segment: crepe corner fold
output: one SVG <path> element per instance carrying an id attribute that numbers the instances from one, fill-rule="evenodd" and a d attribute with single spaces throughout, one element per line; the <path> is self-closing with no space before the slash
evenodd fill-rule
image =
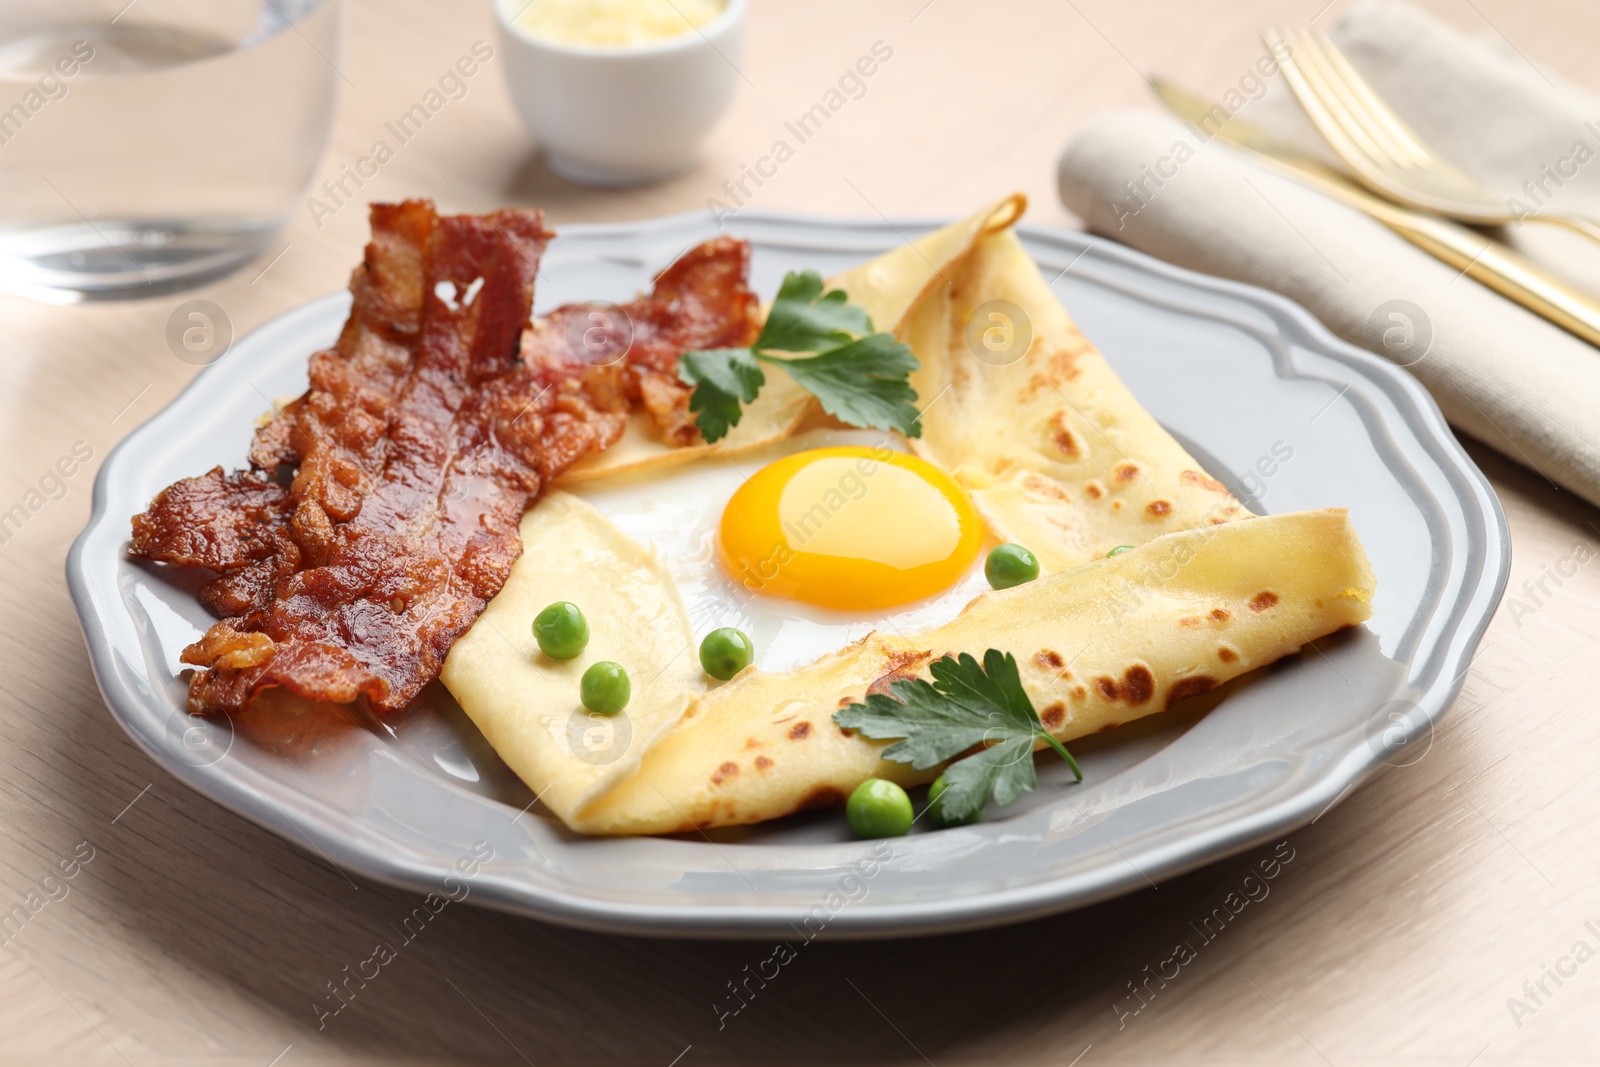
<path id="1" fill-rule="evenodd" d="M 1028 545 L 1046 571 L 1056 571 L 1168 533 L 1245 518 L 1251 513 L 1143 408 L 1100 353 L 1078 329 L 1013 230 L 987 233 L 954 272 L 949 285 L 928 293 L 904 319 L 898 333 L 922 361 L 911 382 L 920 397 L 930 397 L 923 414 L 923 435 L 911 443 L 919 454 L 947 471 L 965 488 L 996 539 Z"/>
<path id="2" fill-rule="evenodd" d="M 692 650 L 694 635 L 671 572 L 655 554 L 626 536 L 593 507 L 572 494 L 558 491 L 548 494 L 524 515 L 520 528 L 523 550 L 504 586 L 472 628 L 455 642 L 441 672 L 442 681 L 505 763 L 536 792 L 546 807 L 571 826 L 580 807 L 635 770 L 644 751 L 675 725 L 705 684 Z M 542 654 L 532 633 L 533 618 L 547 605 L 561 599 L 581 604 L 592 634 L 585 652 L 570 660 L 556 660 Z M 626 658 L 635 690 L 625 713 L 606 718 L 589 713 L 579 702 L 579 679 L 592 662 Z"/>

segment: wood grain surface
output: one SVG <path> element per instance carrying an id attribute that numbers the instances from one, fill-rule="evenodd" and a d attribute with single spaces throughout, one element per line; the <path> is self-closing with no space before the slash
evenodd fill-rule
<path id="1" fill-rule="evenodd" d="M 695 1064 L 718 1062 L 1336 1064 L 1594 1063 L 1599 1061 L 1600 783 L 1591 768 L 1600 735 L 1591 675 L 1600 625 L 1600 565 L 1585 565 L 1528 614 L 1501 607 L 1454 709 L 1419 763 L 1382 773 L 1279 847 L 1277 876 L 1210 942 L 1191 927 L 1224 903 L 1270 847 L 1081 912 L 990 932 L 876 944 L 815 944 L 721 1029 L 713 1005 L 771 946 L 597 937 L 470 907 L 449 909 L 339 1015 L 320 1021 L 312 1005 L 415 905 L 411 895 L 359 880 L 180 787 L 124 738 L 101 702 L 64 588 L 63 556 L 88 514 L 93 470 L 121 437 L 173 397 L 194 374 L 164 343 L 166 320 L 180 299 L 199 294 L 223 306 L 237 332 L 344 285 L 367 234 L 363 211 L 351 207 L 316 225 L 304 211 L 260 261 L 191 295 L 68 309 L 0 297 L 0 510 L 21 498 L 77 441 L 94 456 L 0 553 L 0 912 L 38 892 L 45 903 L 0 949 L 0 1064 L 298 1064 L 356 1061 Z M 1078 122 L 1109 106 L 1151 106 L 1142 78 L 1155 71 L 1214 94 L 1237 82 L 1254 57 L 1259 25 L 1338 18 L 1318 0 L 755 1 L 737 101 L 696 168 L 662 185 L 619 193 L 577 189 L 545 170 L 513 113 L 494 61 L 362 190 L 373 199 L 428 194 L 450 211 L 537 204 L 559 224 L 700 210 L 877 40 L 894 49 L 860 100 L 853 100 L 750 198 L 755 206 L 861 216 L 957 213 L 1018 187 L 1032 197 L 1031 221 L 1073 226 L 1053 193 L 1053 159 Z M 495 41 L 487 0 L 354 0 L 335 132 L 317 181 L 357 157 L 476 40 Z M 1470 32 L 1501 36 L 1539 63 L 1599 90 L 1600 7 L 1577 0 L 1439 0 L 1427 6 Z M 1493 452 L 1468 444 L 1504 499 L 1514 539 L 1513 590 L 1600 535 L 1595 511 Z M 1144 982 L 1185 936 L 1201 947 L 1165 986 Z"/>

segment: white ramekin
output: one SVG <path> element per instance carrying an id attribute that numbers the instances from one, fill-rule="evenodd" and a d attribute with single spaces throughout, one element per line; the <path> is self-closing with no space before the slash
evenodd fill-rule
<path id="1" fill-rule="evenodd" d="M 693 163 L 702 140 L 729 105 L 740 74 L 746 0 L 727 0 L 725 10 L 710 24 L 668 40 L 624 48 L 598 48 L 569 45 L 538 38 L 512 20 L 529 0 L 495 0 L 506 79 L 517 112 L 544 152 L 549 167 L 567 179 L 586 185 L 616 186 L 640 183 L 664 177 Z"/>

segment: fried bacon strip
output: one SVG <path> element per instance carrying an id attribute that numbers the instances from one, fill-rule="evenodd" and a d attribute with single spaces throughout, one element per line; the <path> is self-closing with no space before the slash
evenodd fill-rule
<path id="1" fill-rule="evenodd" d="M 220 616 L 242 616 L 258 608 L 282 566 L 292 571 L 297 564 L 297 548 L 288 535 L 288 519 L 292 508 L 290 492 L 274 480 L 256 471 L 227 474 L 219 466 L 203 475 L 180 481 L 162 492 L 148 512 L 133 517 L 132 554 L 171 563 L 215 571 L 218 575 L 202 585 L 198 598 Z"/>
<path id="2" fill-rule="evenodd" d="M 550 235 L 537 212 L 501 211 L 485 216 L 438 217 L 427 201 L 373 207 L 373 240 L 352 280 L 353 308 L 336 346 L 310 358 L 310 389 L 260 429 L 251 451 L 252 471 L 226 474 L 219 468 L 168 487 L 133 524 L 131 555 L 216 572 L 202 588 L 202 600 L 223 618 L 182 655 L 199 669 L 190 680 L 189 707 L 196 713 L 240 712 L 262 690 L 279 686 L 307 699 L 347 703 L 363 698 L 380 713 L 400 709 L 436 676 L 451 645 L 498 592 L 521 548 L 516 529 L 525 507 L 572 463 L 620 437 L 633 403 L 645 402 L 657 379 L 676 385 L 676 359 L 686 349 L 747 342 L 755 330 L 756 299 L 745 285 L 748 246 L 721 238 L 691 251 L 658 278 L 656 293 L 626 305 L 637 326 L 624 358 L 607 361 L 561 344 L 518 349 L 529 316 L 538 263 Z M 669 397 L 663 410 L 681 410 L 686 393 Z M 274 474 L 293 468 L 288 489 Z"/>
<path id="3" fill-rule="evenodd" d="M 678 380 L 678 358 L 686 350 L 749 346 L 761 332 L 760 299 L 748 288 L 749 244 L 722 236 L 691 249 L 656 277 L 653 292 L 621 305 L 571 304 L 556 309 L 536 322 L 524 339 L 523 358 L 550 366 L 570 365 L 575 361 L 618 369 L 617 386 L 631 404 L 642 404 L 667 442 L 680 446 L 698 443 L 701 438 L 687 407 L 691 389 Z"/>

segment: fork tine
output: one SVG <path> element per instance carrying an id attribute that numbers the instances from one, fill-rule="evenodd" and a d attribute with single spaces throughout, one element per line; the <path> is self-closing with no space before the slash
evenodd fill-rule
<path id="1" fill-rule="evenodd" d="M 1328 62 L 1315 37 L 1308 30 L 1296 30 L 1294 39 L 1301 52 L 1302 65 L 1312 71 L 1313 83 L 1328 104 L 1331 110 L 1357 142 L 1369 147 L 1368 156 L 1376 165 L 1387 168 L 1402 166 L 1401 159 L 1405 158 L 1364 113 L 1360 103 L 1349 90 L 1340 75 Z"/>
<path id="2" fill-rule="evenodd" d="M 1377 94 L 1328 35 L 1318 30 L 1310 30 L 1307 35 L 1318 49 L 1327 67 L 1345 86 L 1349 96 L 1369 119 L 1368 128 L 1376 136 L 1380 134 L 1390 146 L 1392 154 L 1401 165 L 1428 166 L 1434 159 L 1402 119 Z"/>
<path id="3" fill-rule="evenodd" d="M 1316 71 L 1322 81 L 1321 90 L 1334 96 L 1331 105 L 1347 127 L 1359 130 L 1362 137 L 1377 149 L 1376 161 L 1389 168 L 1406 168 L 1414 165 L 1414 160 L 1401 142 L 1393 137 L 1386 123 L 1369 108 L 1367 102 L 1354 89 L 1341 69 L 1331 60 L 1323 38 L 1317 32 L 1309 29 L 1297 31 L 1296 42 L 1303 50 L 1302 57 L 1304 63 Z"/>
<path id="4" fill-rule="evenodd" d="M 1422 210 L 1470 222 L 1502 223 L 1508 220 L 1507 207 L 1497 195 L 1428 147 L 1367 83 L 1332 42 L 1319 33 L 1267 27 L 1261 37 L 1275 57 L 1298 102 L 1324 140 L 1361 184 L 1389 199 Z M 1550 218 L 1572 227 L 1569 218 Z M 1600 241 L 1600 226 L 1596 226 L 1596 239 Z"/>
<path id="5" fill-rule="evenodd" d="M 1362 123 L 1350 113 L 1350 107 L 1341 97 L 1330 74 L 1326 72 L 1317 49 L 1294 29 L 1277 31 L 1288 52 L 1278 57 L 1280 65 L 1301 103 L 1318 128 L 1334 147 L 1337 154 L 1347 159 L 1358 157 L 1367 161 L 1368 165 L 1381 169 L 1394 165 L 1389 153 L 1368 134 Z"/>
<path id="6" fill-rule="evenodd" d="M 1295 55 L 1295 49 L 1284 28 L 1269 26 L 1261 29 L 1261 39 L 1278 62 L 1285 79 L 1315 127 L 1330 142 L 1341 157 L 1348 151 L 1360 155 L 1355 146 L 1319 96 L 1312 89 Z"/>

